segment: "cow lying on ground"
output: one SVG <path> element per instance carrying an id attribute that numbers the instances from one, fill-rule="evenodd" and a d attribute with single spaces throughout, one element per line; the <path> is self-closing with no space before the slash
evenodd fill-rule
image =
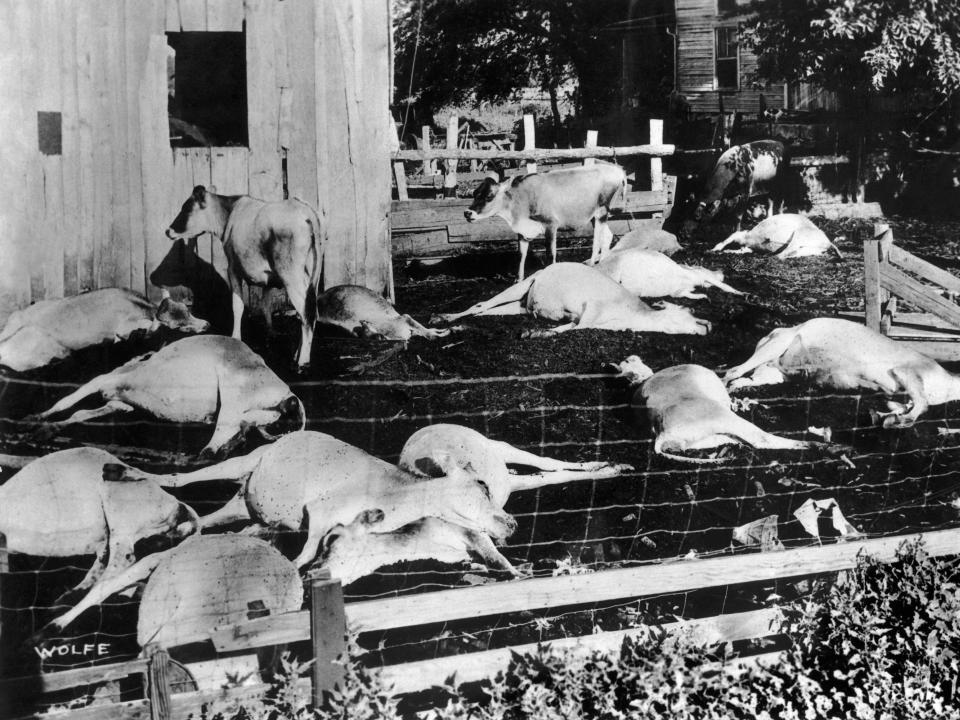
<path id="1" fill-rule="evenodd" d="M 654 309 L 616 282 L 592 267 L 579 263 L 558 263 L 541 270 L 490 299 L 475 305 L 463 312 L 439 315 L 442 320 L 452 321 L 471 316 L 530 314 L 543 319 L 570 322 L 550 330 L 530 332 L 529 337 L 545 337 L 576 329 L 632 330 L 639 332 L 658 332 L 678 334 L 706 334 L 710 327 L 709 322 L 696 318 L 688 309 L 664 302 L 662 309 Z"/>
<path id="2" fill-rule="evenodd" d="M 693 214 L 694 223 L 699 223 L 713 219 L 725 203 L 733 203 L 737 219 L 737 229 L 740 229 L 743 214 L 751 198 L 765 193 L 768 197 L 768 216 L 772 216 L 776 204 L 782 203 L 782 186 L 789 164 L 783 143 L 771 140 L 761 140 L 745 144 L 732 146 L 719 157 L 707 181 L 703 192 Z"/>
<path id="3" fill-rule="evenodd" d="M 888 402 L 891 411 L 884 419 L 884 426 L 909 427 L 931 406 L 960 399 L 960 377 L 950 373 L 929 357 L 906 347 L 858 323 L 836 318 L 815 318 L 792 328 L 777 328 L 759 342 L 753 355 L 743 363 L 728 370 L 723 379 L 731 389 L 750 386 L 781 383 L 788 377 L 802 376 L 819 385 L 844 390 L 857 389 L 880 390 L 887 394 L 906 393 L 910 400 L 909 406 Z"/>
<path id="4" fill-rule="evenodd" d="M 706 299 L 706 295 L 694 291 L 701 287 L 713 287 L 737 295 L 744 294 L 723 282 L 723 273 L 697 266 L 681 265 L 660 252 L 635 248 L 615 251 L 609 254 L 593 267 L 620 284 L 631 293 L 643 297 L 682 297 L 692 299 Z"/>
<path id="5" fill-rule="evenodd" d="M 617 252 L 635 248 L 660 252 L 666 255 L 671 256 L 682 249 L 675 234 L 662 229 L 653 229 L 639 228 L 630 231 L 621 237 L 613 247 L 611 252 Z"/>
<path id="6" fill-rule="evenodd" d="M 149 281 L 155 287 L 160 288 L 176 297 L 187 292 L 193 299 L 192 311 L 197 316 L 210 322 L 211 333 L 227 335 L 231 334 L 234 324 L 232 308 L 232 294 L 226 279 L 220 275 L 211 263 L 200 257 L 194 248 L 190 247 L 184 240 L 180 239 L 173 242 L 164 258 L 150 274 Z"/>
<path id="7" fill-rule="evenodd" d="M 810 256 L 823 254 L 831 250 L 842 258 L 840 251 L 815 224 L 806 217 L 795 214 L 784 213 L 766 218 L 749 230 L 739 230 L 714 247 L 710 252 L 758 253 L 771 254 L 780 259 Z M 735 249 L 728 249 L 732 245 Z"/>
<path id="8" fill-rule="evenodd" d="M 215 194 L 202 186 L 197 186 L 167 230 L 169 239 L 191 239 L 208 232 L 222 240 L 228 268 L 222 269 L 233 293 L 233 337 L 239 340 L 243 303 L 240 293 L 242 282 L 260 286 L 282 286 L 301 320 L 301 340 L 296 362 L 301 369 L 309 364 L 316 312 L 316 296 L 321 277 L 326 228 L 322 226 L 317 214 L 310 206 L 296 199 L 268 202 L 247 196 L 227 196 Z"/>
<path id="9" fill-rule="evenodd" d="M 107 403 L 98 408 L 78 411 L 65 420 L 50 423 L 50 430 L 117 412 L 128 412 L 139 408 L 159 418 L 175 422 L 215 422 L 214 433 L 200 455 L 227 454 L 243 440 L 247 431 L 255 427 L 266 439 L 273 439 L 267 428 L 281 420 L 292 420 L 293 428 L 302 429 L 306 420 L 303 406 L 287 385 L 268 368 L 262 359 L 239 340 L 220 336 L 199 336 L 181 339 L 153 353 L 138 357 L 111 372 L 94 378 L 32 419 L 45 421 L 72 408 L 86 398 L 99 394 Z"/>
<path id="10" fill-rule="evenodd" d="M 408 341 L 413 335 L 432 339 L 445 337 L 450 334 L 451 329 L 428 328 L 420 324 L 408 315 L 400 315 L 387 299 L 365 287 L 354 285 L 340 285 L 329 289 L 319 295 L 317 302 L 317 319 L 318 323 L 339 327 L 357 337 L 381 338 L 389 340 Z"/>
<path id="11" fill-rule="evenodd" d="M 103 602 L 111 596 L 146 581 L 139 607 L 137 638 L 141 646 L 152 643 L 170 647 L 206 639 L 215 629 L 248 620 L 251 607 L 272 614 L 299 610 L 303 599 L 302 582 L 296 568 L 278 551 L 263 540 L 245 535 L 229 534 L 191 537 L 175 548 L 147 556 L 117 576 L 99 583 L 89 595 L 67 612 L 50 621 L 33 640 L 51 636 L 69 625 L 87 609 Z"/>
<path id="12" fill-rule="evenodd" d="M 594 220 L 592 262 L 596 262 L 609 249 L 613 236 L 606 222 L 611 203 L 619 190 L 625 199 L 626 189 L 626 175 L 621 167 L 613 164 L 598 161 L 593 165 L 518 176 L 502 181 L 494 173 L 487 177 L 475 191 L 473 203 L 464 214 L 469 223 L 496 216 L 502 217 L 519 236 L 520 256 L 518 280 L 524 280 L 524 268 L 530 240 L 544 234 L 550 249 L 551 262 L 557 262 L 557 230 L 579 228 Z"/>
<path id="13" fill-rule="evenodd" d="M 787 439 L 768 433 L 735 414 L 731 408 L 732 401 L 720 379 L 715 373 L 699 365 L 687 364 L 669 367 L 654 374 L 637 356 L 631 356 L 617 366 L 621 374 L 637 387 L 631 402 L 638 414 L 644 414 L 650 423 L 655 434 L 654 451 L 672 459 L 693 462 L 717 462 L 713 460 L 675 454 L 691 451 L 711 449 L 732 444 L 742 444 L 761 449 L 801 450 L 818 447 L 826 448 L 831 447 L 823 443 Z"/>
<path id="14" fill-rule="evenodd" d="M 129 338 L 136 330 L 149 334 L 156 332 L 161 326 L 190 333 L 205 332 L 210 324 L 193 316 L 187 306 L 167 298 L 156 307 L 138 293 L 121 288 L 107 288 L 60 299 L 43 300 L 11 314 L 0 335 L 0 364 L 17 371 L 25 371 L 42 367 L 55 360 L 63 359 L 77 351 L 106 342 L 116 342 Z"/>
<path id="15" fill-rule="evenodd" d="M 83 447 L 55 452 L 29 463 L 0 488 L 0 533 L 5 534 L 8 551 L 43 557 L 68 557 L 80 555 L 96 555 L 96 561 L 74 591 L 88 590 L 96 583 L 112 580 L 134 562 L 134 545 L 139 541 L 160 536 L 174 542 L 198 530 L 198 518 L 193 510 L 162 490 L 156 476 L 131 468 L 104 450 Z M 108 479 L 103 478 L 106 465 Z"/>
<path id="16" fill-rule="evenodd" d="M 324 537 L 337 525 L 349 525 L 366 511 L 379 511 L 366 516 L 369 531 L 391 532 L 425 517 L 436 517 L 502 541 L 516 528 L 516 521 L 492 501 L 490 491 L 471 473 L 460 470 L 454 463 L 449 463 L 450 473 L 437 479 L 411 473 L 370 455 L 362 450 L 323 433 L 303 431 L 290 434 L 243 457 L 235 458 L 194 472 L 177 475 L 165 480 L 166 486 L 177 487 L 213 479 L 234 480 L 243 485 L 237 497 L 219 511 L 202 519 L 203 527 L 252 518 L 262 524 L 279 526 L 296 531 L 306 527 L 308 537 L 295 563 L 300 568 L 314 560 Z"/>
<path id="17" fill-rule="evenodd" d="M 611 478 L 634 469 L 628 465 L 619 465 L 603 462 L 572 463 L 540 456 L 521 450 L 501 441 L 491 440 L 475 430 L 459 425 L 439 423 L 426 426 L 413 434 L 403 446 L 398 464 L 401 469 L 431 477 L 441 477 L 452 474 L 457 470 L 471 474 L 488 488 L 494 504 L 502 508 L 512 492 L 579 480 Z M 542 472 L 520 474 L 512 472 L 508 466 L 520 466 L 537 469 Z"/>

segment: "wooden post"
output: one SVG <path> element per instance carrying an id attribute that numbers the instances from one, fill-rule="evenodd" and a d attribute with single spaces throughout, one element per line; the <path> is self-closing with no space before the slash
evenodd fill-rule
<path id="1" fill-rule="evenodd" d="M 880 332 L 888 335 L 896 310 L 896 298 L 886 289 L 881 286 L 879 290 L 880 318 Z M 892 229 L 885 223 L 874 223 L 874 237 L 879 243 L 879 259 L 881 263 L 889 261 L 889 250 L 893 243 L 893 236 Z"/>
<path id="2" fill-rule="evenodd" d="M 650 157 L 650 187 L 652 191 L 659 191 L 663 189 L 663 179 L 662 160 L 658 157 Z M 650 119 L 649 124 L 649 143 L 663 144 L 663 119 Z"/>
<path id="3" fill-rule="evenodd" d="M 170 689 L 168 675 L 169 656 L 166 650 L 155 644 L 150 644 L 144 649 L 148 660 L 147 679 L 147 695 L 150 705 L 150 714 L 151 720 L 168 720 L 172 717 L 170 701 Z"/>
<path id="4" fill-rule="evenodd" d="M 446 171 L 444 179 L 443 192 L 443 196 L 446 198 L 456 197 L 457 175 L 456 171 L 458 160 L 449 158 L 446 162 Z M 459 121 L 457 116 L 455 114 L 449 118 L 446 133 L 446 145 L 448 149 L 458 149 L 458 143 Z"/>
<path id="5" fill-rule="evenodd" d="M 524 146 L 523 150 L 533 150 L 536 148 L 535 133 L 535 127 L 534 116 L 530 114 L 523 115 L 524 139 Z M 526 164 L 526 173 L 529 174 L 537 172 L 537 163 L 529 160 Z"/>
<path id="6" fill-rule="evenodd" d="M 406 179 L 404 163 L 396 160 L 393 164 L 393 170 L 397 188 L 398 200 L 403 201 L 409 200 L 408 189 Z M 391 118 L 389 124 L 392 132 L 391 143 L 391 147 L 399 150 L 400 144 L 396 124 Z"/>
<path id="7" fill-rule="evenodd" d="M 594 148 L 597 146 L 598 136 L 598 130 L 587 130 L 585 148 Z M 585 158 L 583 162 L 583 166 L 591 166 L 595 164 L 595 158 Z"/>
<path id="8" fill-rule="evenodd" d="M 314 708 L 319 708 L 322 704 L 324 690 L 332 690 L 343 678 L 343 669 L 336 661 L 346 650 L 346 621 L 341 581 L 331 578 L 328 570 L 320 569 L 309 574 L 308 579 L 310 583 L 310 614 L 311 640 L 314 652 L 313 679 L 312 696 Z"/>
<path id="9" fill-rule="evenodd" d="M 4 601 L 6 600 L 3 589 L 4 583 L 4 574 L 9 573 L 9 561 L 5 535 L 0 532 L 0 608 L 5 607 Z M 4 634 L 3 630 L 2 619 L 0 619 L 0 678 L 5 677 L 4 648 Z M 0 716 L 5 716 L 8 709 L 5 705 L 4 699 L 0 698 Z"/>
<path id="10" fill-rule="evenodd" d="M 865 321 L 868 328 L 880 332 L 881 328 L 880 269 L 880 241 L 874 238 L 864 240 L 864 276 L 865 298 Z"/>
<path id="11" fill-rule="evenodd" d="M 428 151 L 431 147 L 431 130 L 429 126 L 422 126 L 421 133 L 421 148 Z M 424 159 L 422 167 L 422 174 L 425 176 L 436 174 L 436 160 L 428 160 Z"/>

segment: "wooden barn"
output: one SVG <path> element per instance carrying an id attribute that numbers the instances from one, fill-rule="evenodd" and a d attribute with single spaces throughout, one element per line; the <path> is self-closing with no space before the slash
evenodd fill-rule
<path id="1" fill-rule="evenodd" d="M 329 234 L 324 268 L 326 285 L 353 282 L 382 291 L 391 291 L 388 214 L 390 205 L 389 118 L 392 55 L 389 0 L 4 0 L 0 5 L 0 125 L 3 161 L 0 254 L 0 314 L 43 298 L 74 294 L 92 288 L 122 286 L 152 293 L 146 277 L 170 248 L 164 231 L 195 184 L 212 185 L 221 194 L 248 194 L 268 200 L 297 196 L 325 213 Z M 200 255 L 221 251 L 204 239 Z"/>

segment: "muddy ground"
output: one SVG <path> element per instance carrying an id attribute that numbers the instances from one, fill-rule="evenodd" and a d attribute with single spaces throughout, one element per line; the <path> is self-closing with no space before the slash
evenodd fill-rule
<path id="1" fill-rule="evenodd" d="M 959 515 L 952 502 L 960 495 L 960 438 L 939 431 L 960 426 L 960 403 L 934 408 L 912 429 L 880 431 L 870 411 L 884 408 L 883 399 L 871 394 L 831 394 L 798 383 L 749 393 L 760 402 L 746 414 L 766 431 L 814 440 L 807 428 L 830 426 L 834 441 L 850 446 L 842 458 L 818 452 L 777 453 L 731 450 L 721 465 L 692 466 L 652 455 L 646 423 L 633 416 L 628 385 L 607 372 L 606 365 L 637 353 L 653 370 L 690 361 L 715 369 L 745 360 L 758 340 L 772 329 L 813 317 L 863 309 L 862 256 L 857 233 L 870 231 L 864 221 L 820 222 L 846 256 L 780 261 L 748 255 L 704 255 L 705 250 L 727 234 L 728 228 L 711 227 L 694 236 L 676 260 L 725 270 L 727 282 L 748 294 L 742 298 L 709 289 L 709 301 L 682 301 L 714 324 L 706 337 L 581 330 L 549 339 L 519 339 L 519 334 L 539 322 L 523 317 L 469 319 L 463 332 L 440 341 L 413 340 L 406 349 L 358 377 L 341 374 L 348 365 L 375 359 L 389 345 L 336 337 L 318 338 L 309 375 L 296 377 L 289 364 L 297 325 L 288 317 L 280 323 L 284 335 L 270 339 L 254 320 L 244 327 L 250 342 L 291 385 L 307 407 L 310 428 L 329 432 L 379 456 L 394 460 L 407 436 L 429 422 L 459 422 L 526 449 L 571 460 L 604 459 L 632 464 L 637 470 L 621 479 L 573 484 L 514 494 L 505 508 L 517 517 L 520 526 L 503 551 L 522 570 L 539 575 L 584 572 L 615 566 L 756 551 L 733 545 L 732 528 L 752 520 L 776 514 L 780 540 L 789 547 L 817 544 L 792 515 L 807 499 L 834 498 L 856 530 L 870 537 L 955 526 Z M 72 428 L 53 438 L 37 438 L 22 416 L 46 408 L 75 385 L 170 337 L 120 348 L 95 348 L 77 359 L 35 374 L 7 374 L 0 384 L 2 452 L 37 454 L 86 443 L 108 448 L 127 461 L 157 472 L 193 466 L 210 428 L 172 425 L 137 415 Z M 758 607 L 773 592 L 788 598 L 809 586 L 782 582 L 691 593 L 649 601 L 587 606 L 587 613 L 567 614 L 568 608 L 426 629 L 423 635 L 397 631 L 364 642 L 384 649 L 383 659 L 409 659 L 460 648 L 478 648 L 622 627 L 637 621 L 714 614 Z M 397 261 L 397 307 L 426 323 L 434 312 L 458 311 L 509 286 L 515 271 L 515 254 L 511 252 L 450 260 L 429 266 Z M 16 606 L 21 639 L 51 616 L 46 608 L 55 596 L 81 578 L 90 558 L 54 561 L 12 556 L 13 579 L 4 586 L 4 607 Z M 499 580 L 488 573 L 419 563 L 401 565 L 346 588 L 355 599 Z M 894 217 L 891 221 L 897 245 L 952 270 L 960 263 L 960 222 L 918 222 Z M 80 642 L 109 636 L 115 657 L 137 652 L 129 637 L 136 610 L 127 599 L 116 599 L 82 617 L 73 634 Z M 203 513 L 227 499 L 229 488 L 211 485 L 181 493 Z M 587 248 L 565 250 L 561 259 L 585 259 Z M 820 523 L 827 542 L 838 535 L 828 522 Z M 302 539 L 285 540 L 294 554 Z"/>

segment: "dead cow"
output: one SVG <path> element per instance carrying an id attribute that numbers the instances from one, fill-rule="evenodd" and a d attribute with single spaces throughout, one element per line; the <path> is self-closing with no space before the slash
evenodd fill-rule
<path id="1" fill-rule="evenodd" d="M 891 411 L 884 419 L 884 426 L 910 426 L 931 406 L 960 399 L 960 377 L 951 374 L 932 359 L 858 323 L 836 318 L 815 318 L 792 328 L 777 328 L 759 342 L 753 355 L 743 363 L 730 369 L 723 378 L 731 389 L 748 386 L 781 383 L 788 377 L 803 376 L 819 385 L 844 390 L 857 389 L 880 390 L 887 394 L 906 393 L 910 400 L 909 406 L 888 402 Z"/>
<path id="2" fill-rule="evenodd" d="M 768 217 L 749 230 L 739 230 L 714 247 L 711 252 L 725 252 L 744 253 L 757 252 L 767 254 L 773 254 L 776 258 L 781 259 L 820 255 L 832 250 L 842 259 L 840 251 L 815 224 L 806 217 L 797 214 L 785 213 Z"/>
<path id="3" fill-rule="evenodd" d="M 165 484 L 176 487 L 212 479 L 231 479 L 244 484 L 237 497 L 216 513 L 202 519 L 204 527 L 251 518 L 263 524 L 276 525 L 295 531 L 306 528 L 307 541 L 294 563 L 302 568 L 317 556 L 321 541 L 336 525 L 348 526 L 358 518 L 368 517 L 368 531 L 391 532 L 425 517 L 437 517 L 501 541 L 510 535 L 516 527 L 516 521 L 492 501 L 490 491 L 470 473 L 460 471 L 452 462 L 450 475 L 434 479 L 416 475 L 370 455 L 362 450 L 323 433 L 302 431 L 290 434 L 247 455 L 196 471 L 171 477 Z"/>
<path id="4" fill-rule="evenodd" d="M 475 305 L 464 312 L 440 315 L 443 320 L 451 321 L 470 316 L 530 314 L 548 320 L 569 322 L 549 330 L 532 332 L 529 337 L 547 337 L 571 330 L 588 328 L 705 335 L 710 329 L 709 322 L 697 318 L 686 308 L 664 302 L 662 309 L 654 309 L 622 286 L 594 268 L 580 263 L 557 263 L 537 272 L 490 299 Z"/>
<path id="5" fill-rule="evenodd" d="M 708 179 L 703 193 L 694 211 L 694 221 L 698 223 L 714 218 L 725 201 L 736 205 L 737 228 L 740 228 L 743 213 L 752 197 L 764 194 L 768 195 L 768 216 L 772 216 L 775 204 L 782 201 L 782 183 L 789 164 L 783 143 L 771 140 L 762 140 L 744 144 L 732 146 L 719 157 Z"/>
<path id="6" fill-rule="evenodd" d="M 550 249 L 551 262 L 557 262 L 557 230 L 579 228 L 594 220 L 592 262 L 596 262 L 609 248 L 613 237 L 606 222 L 611 203 L 619 191 L 625 199 L 627 179 L 623 169 L 611 163 L 597 162 L 593 165 L 517 176 L 501 182 L 495 174 L 488 176 L 475 191 L 473 203 L 464 214 L 469 223 L 496 216 L 502 217 L 519 236 L 520 256 L 518 280 L 524 280 L 524 267 L 530 240 L 544 234 Z"/>
<path id="7" fill-rule="evenodd" d="M 210 324 L 193 316 L 187 306 L 167 298 L 156 307 L 142 296 L 130 290 L 117 288 L 105 288 L 66 298 L 44 300 L 11 314 L 0 336 L 0 363 L 16 371 L 26 371 L 42 367 L 55 360 L 66 358 L 74 352 L 103 343 L 125 340 L 138 330 L 148 334 L 156 332 L 161 326 L 192 333 L 205 332 Z"/>
<path id="8" fill-rule="evenodd" d="M 634 248 L 623 250 L 616 250 L 605 257 L 594 267 L 621 285 L 630 292 L 641 297 L 680 297 L 692 299 L 705 299 L 706 295 L 694 291 L 701 287 L 713 287 L 737 295 L 744 294 L 723 282 L 723 273 L 697 266 L 681 265 L 660 252 Z"/>
<path id="9" fill-rule="evenodd" d="M 132 468 L 104 450 L 82 447 L 55 452 L 29 463 L 0 488 L 0 527 L 10 551 L 44 557 L 68 557 L 80 555 L 96 555 L 96 561 L 74 590 L 87 590 L 96 583 L 112 580 L 134 562 L 134 545 L 143 539 L 161 537 L 174 542 L 196 531 L 199 522 L 194 511 L 161 489 L 156 476 Z"/>
<path id="10" fill-rule="evenodd" d="M 98 584 L 90 595 L 69 611 L 51 621 L 43 630 L 43 635 L 49 636 L 69 625 L 87 609 L 103 602 L 112 595 L 146 581 L 139 607 L 137 637 L 140 644 L 156 643 L 168 647 L 205 639 L 218 628 L 249 620 L 251 608 L 272 614 L 299 610 L 302 602 L 302 583 L 296 568 L 278 551 L 263 540 L 245 535 L 229 534 L 191 537 L 175 548 L 147 556 L 116 577 Z"/>
<path id="11" fill-rule="evenodd" d="M 340 285 L 329 289 L 319 295 L 317 302 L 317 319 L 319 323 L 338 327 L 355 336 L 407 341 L 414 335 L 431 339 L 445 337 L 451 333 L 450 329 L 429 328 L 422 325 L 408 315 L 400 315 L 387 299 L 365 287 L 354 285 Z"/>
<path id="12" fill-rule="evenodd" d="M 713 372 L 699 365 L 687 364 L 669 367 L 654 374 L 637 356 L 631 356 L 617 366 L 622 376 L 638 387 L 631 403 L 639 413 L 644 413 L 651 424 L 655 434 L 654 451 L 671 459 L 693 462 L 715 462 L 711 460 L 676 454 L 694 450 L 705 450 L 732 444 L 744 444 L 760 449 L 800 450 L 827 446 L 822 443 L 787 439 L 768 433 L 735 414 L 731 408 L 732 401 L 719 377 Z"/>
<path id="13" fill-rule="evenodd" d="M 572 463 L 540 456 L 518 449 L 504 442 L 490 439 L 473 429 L 458 425 L 440 423 L 427 426 L 415 432 L 403 446 L 398 464 L 402 469 L 436 478 L 454 474 L 455 470 L 472 474 L 489 489 L 491 500 L 502 509 L 513 492 L 579 480 L 611 478 L 634 469 L 628 465 L 619 465 L 603 462 Z M 538 469 L 542 472 L 519 474 L 511 471 L 510 466 Z"/>
<path id="14" fill-rule="evenodd" d="M 242 282 L 260 286 L 282 286 L 301 320 L 301 341 L 296 362 L 301 369 L 309 364 L 316 312 L 316 296 L 321 277 L 326 230 L 315 211 L 307 204 L 297 199 L 269 202 L 245 195 L 233 196 L 219 195 L 197 185 L 166 232 L 169 239 L 192 239 L 207 232 L 221 239 L 227 261 L 226 278 L 233 293 L 233 337 L 239 339 L 243 304 L 240 292 Z"/>
<path id="15" fill-rule="evenodd" d="M 611 252 L 617 252 L 635 248 L 647 250 L 658 251 L 666 255 L 671 256 L 682 249 L 675 234 L 662 229 L 637 228 L 623 235 L 613 247 Z"/>
<path id="16" fill-rule="evenodd" d="M 156 352 L 138 357 L 109 373 L 96 377 L 33 419 L 45 421 L 70 409 L 87 397 L 99 395 L 107 401 L 105 405 L 91 410 L 79 410 L 65 420 L 53 423 L 53 427 L 61 427 L 118 412 L 128 412 L 139 408 L 159 418 L 175 422 L 216 422 L 213 435 L 200 455 L 227 454 L 241 442 L 249 429 L 256 428 L 266 439 L 275 439 L 266 428 L 282 420 L 291 420 L 295 428 L 302 429 L 306 420 L 303 406 L 287 385 L 268 368 L 262 359 L 239 340 L 220 336 L 198 336 L 179 340 Z"/>

